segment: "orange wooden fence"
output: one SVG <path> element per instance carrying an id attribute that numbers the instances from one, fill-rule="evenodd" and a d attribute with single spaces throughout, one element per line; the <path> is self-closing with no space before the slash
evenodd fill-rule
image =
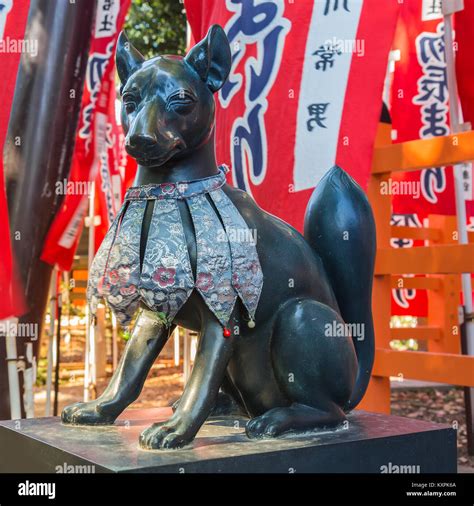
<path id="1" fill-rule="evenodd" d="M 464 272 L 474 272 L 474 234 L 469 234 L 470 244 L 464 245 L 457 244 L 456 229 L 456 216 L 429 216 L 429 227 L 422 228 L 390 226 L 392 196 L 380 191 L 384 182 L 386 186 L 393 172 L 408 171 L 454 164 L 474 160 L 474 131 L 465 132 L 450 136 L 390 144 L 390 124 L 380 124 L 373 158 L 371 179 L 369 185 L 369 196 L 374 212 L 377 231 L 377 253 L 373 292 L 373 309 L 376 340 L 375 362 L 371 381 L 367 393 L 358 408 L 379 412 L 390 413 L 390 377 L 438 382 L 470 387 L 474 387 L 474 356 L 461 355 L 461 337 L 458 323 L 461 291 L 460 274 Z M 426 323 L 413 328 L 390 328 L 391 310 L 391 292 L 393 288 L 411 288 L 419 290 L 427 290 L 428 312 Z M 396 351 L 390 347 L 391 340 L 411 338 L 425 342 L 427 351 Z M 424 239 L 426 246 L 409 248 L 395 248 L 390 245 L 390 238 Z M 417 275 L 409 278 L 402 275 Z"/>

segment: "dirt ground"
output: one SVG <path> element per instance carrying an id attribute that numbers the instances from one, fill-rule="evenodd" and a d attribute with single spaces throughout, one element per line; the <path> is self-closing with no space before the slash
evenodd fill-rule
<path id="1" fill-rule="evenodd" d="M 169 363 L 163 363 L 159 361 L 152 369 L 139 399 L 132 404 L 131 408 L 163 407 L 168 406 L 181 395 L 183 387 L 182 372 L 182 367 L 169 366 Z M 60 387 L 60 391 L 58 403 L 59 414 L 64 407 L 74 402 L 82 401 L 83 397 L 83 382 L 81 377 L 76 381 L 62 381 Z M 35 388 L 35 412 L 36 416 L 44 416 L 46 401 L 45 386 Z M 105 388 L 109 381 L 110 377 L 98 381 L 97 390 L 99 395 Z"/>
<path id="2" fill-rule="evenodd" d="M 396 390 L 392 390 L 391 400 L 392 414 L 412 418 L 440 423 L 448 424 L 457 429 L 458 465 L 473 468 L 474 470 L 474 456 L 469 456 L 467 452 L 467 439 L 465 411 L 463 389 L 458 387 L 445 388 L 440 388 Z"/>

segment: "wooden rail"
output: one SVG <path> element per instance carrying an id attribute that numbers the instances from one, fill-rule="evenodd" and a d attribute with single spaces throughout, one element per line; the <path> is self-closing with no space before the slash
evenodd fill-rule
<path id="1" fill-rule="evenodd" d="M 442 335 L 442 331 L 441 327 L 434 326 L 430 326 L 427 325 L 425 326 L 408 327 L 394 328 L 390 329 L 390 335 L 391 339 L 403 340 L 414 339 L 420 339 L 425 340 L 430 339 L 437 340 L 441 339 Z"/>
<path id="2" fill-rule="evenodd" d="M 420 240 L 440 240 L 440 230 L 433 228 L 423 228 L 403 226 L 390 226 L 391 238 L 402 238 Z"/>
<path id="3" fill-rule="evenodd" d="M 438 277 L 407 277 L 397 276 L 391 275 L 391 289 L 417 289 L 434 290 L 438 290 L 442 287 L 443 283 L 442 279 Z"/>
<path id="4" fill-rule="evenodd" d="M 474 356 L 470 356 L 442 353 L 419 352 L 411 351 L 398 351 L 386 349 L 377 349 L 373 373 L 376 376 L 381 376 L 386 377 L 395 376 L 412 379 L 436 382 L 474 387 Z"/>
<path id="5" fill-rule="evenodd" d="M 378 250 L 375 267 L 375 275 L 386 274 L 458 274 L 468 272 L 474 272 L 474 244 L 462 245 L 454 244 L 449 245 L 409 248 L 383 248 Z"/>
<path id="6" fill-rule="evenodd" d="M 451 135 L 411 141 L 376 147 L 374 153 L 372 164 L 372 173 L 377 174 L 418 170 L 425 168 L 439 167 L 452 165 L 474 160 L 474 131 L 470 131 Z"/>

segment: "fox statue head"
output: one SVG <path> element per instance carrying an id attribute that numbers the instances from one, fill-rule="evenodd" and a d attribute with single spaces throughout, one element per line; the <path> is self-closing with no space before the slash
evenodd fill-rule
<path id="1" fill-rule="evenodd" d="M 122 108 L 121 116 L 123 129 L 126 135 L 125 142 L 126 151 L 142 166 L 157 170 L 170 162 L 186 157 L 207 143 L 213 135 L 214 129 L 215 105 L 213 94 L 223 86 L 231 68 L 231 54 L 228 40 L 224 31 L 219 25 L 212 25 L 205 38 L 192 48 L 186 56 L 162 55 L 146 60 L 130 42 L 123 31 L 119 36 L 116 54 L 116 65 L 121 84 Z"/>

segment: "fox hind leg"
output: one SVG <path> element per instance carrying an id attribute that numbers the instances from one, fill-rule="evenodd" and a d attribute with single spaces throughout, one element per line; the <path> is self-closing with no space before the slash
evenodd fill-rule
<path id="1" fill-rule="evenodd" d="M 292 403 L 288 406 L 276 407 L 249 421 L 246 430 L 248 437 L 273 437 L 291 431 L 306 431 L 321 427 L 335 426 L 346 418 L 342 408 L 350 397 L 357 373 L 357 361 L 351 336 L 331 336 L 331 329 L 335 328 L 333 322 L 343 323 L 342 318 L 334 310 L 327 306 L 310 299 L 292 300 L 284 306 L 277 317 L 272 342 L 272 361 L 275 376 L 284 394 Z"/>

